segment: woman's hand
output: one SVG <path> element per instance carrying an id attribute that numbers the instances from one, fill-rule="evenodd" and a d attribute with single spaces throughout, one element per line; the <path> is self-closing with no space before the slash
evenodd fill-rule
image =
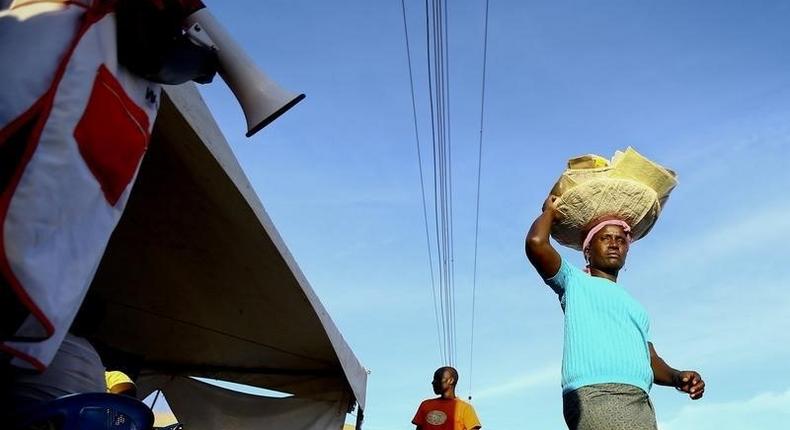
<path id="1" fill-rule="evenodd" d="M 683 392 L 688 393 L 690 398 L 694 400 L 700 399 L 703 396 L 705 388 L 705 383 L 698 372 L 694 371 L 678 371 L 674 377 L 674 385 L 677 390 Z"/>
<path id="2" fill-rule="evenodd" d="M 542 212 L 551 211 L 554 219 L 561 219 L 561 213 L 558 209 L 558 203 L 559 197 L 555 195 L 549 195 L 543 204 L 542 208 Z"/>

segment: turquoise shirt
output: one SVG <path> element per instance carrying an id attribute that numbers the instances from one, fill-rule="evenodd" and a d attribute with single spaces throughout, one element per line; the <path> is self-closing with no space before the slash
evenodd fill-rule
<path id="1" fill-rule="evenodd" d="M 563 394 L 588 385 L 603 383 L 614 383 L 631 384 L 649 393 L 653 380 L 648 343 L 649 337 L 649 320 L 645 309 L 618 284 L 607 279 L 591 276 L 563 260 L 558 273 L 545 282 L 558 294 L 564 314 L 564 346 L 562 368 L 562 380 Z"/>

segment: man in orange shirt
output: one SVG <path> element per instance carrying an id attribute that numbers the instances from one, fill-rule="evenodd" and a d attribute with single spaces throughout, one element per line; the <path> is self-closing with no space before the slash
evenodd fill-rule
<path id="1" fill-rule="evenodd" d="M 481 424 L 472 406 L 456 397 L 455 390 L 458 379 L 458 372 L 452 367 L 440 367 L 434 374 L 432 385 L 434 393 L 439 395 L 440 397 L 423 401 L 420 405 L 412 421 L 416 426 L 416 430 L 475 430 L 481 428 Z"/>

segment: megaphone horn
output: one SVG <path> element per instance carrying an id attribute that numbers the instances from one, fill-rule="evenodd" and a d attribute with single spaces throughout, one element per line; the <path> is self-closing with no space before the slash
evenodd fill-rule
<path id="1" fill-rule="evenodd" d="M 188 36 L 197 43 L 206 45 L 216 50 L 219 63 L 219 73 L 236 97 L 245 115 L 248 129 L 246 136 L 250 137 L 302 100 L 306 95 L 289 92 L 282 88 L 259 69 L 208 10 L 204 7 L 186 18 Z"/>

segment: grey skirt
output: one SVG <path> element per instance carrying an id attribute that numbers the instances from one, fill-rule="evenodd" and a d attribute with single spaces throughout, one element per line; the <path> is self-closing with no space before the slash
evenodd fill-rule
<path id="1" fill-rule="evenodd" d="M 607 383 L 585 386 L 563 395 L 563 412 L 566 423 L 570 430 L 657 430 L 656 418 L 653 406 L 647 393 L 641 389 L 632 385 Z"/>

